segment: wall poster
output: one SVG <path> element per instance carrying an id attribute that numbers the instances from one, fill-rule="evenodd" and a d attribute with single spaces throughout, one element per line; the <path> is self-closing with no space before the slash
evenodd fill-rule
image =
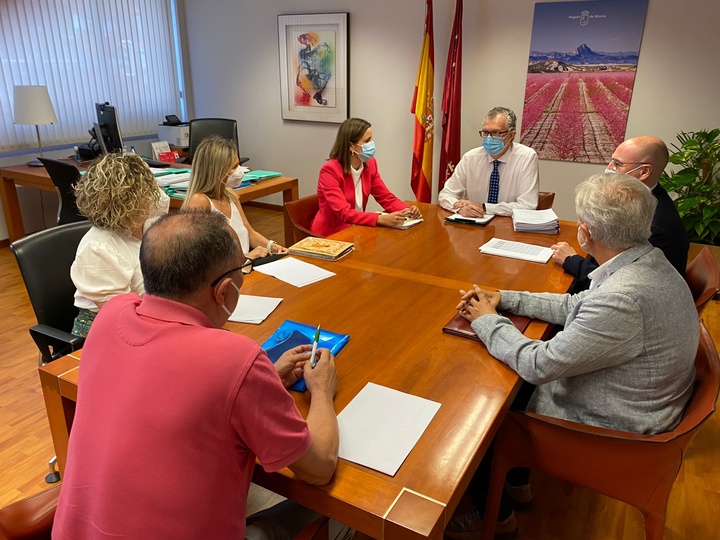
<path id="1" fill-rule="evenodd" d="M 647 7 L 647 0 L 598 0 L 592 1 L 537 3 L 535 8 L 525 93 L 520 142 L 533 148 L 541 159 L 596 163 L 607 163 L 613 151 L 624 139 Z"/>
<path id="2" fill-rule="evenodd" d="M 278 20 L 282 115 L 283 119 L 340 123 L 348 117 L 348 13 L 328 13 L 327 14 L 279 15 Z"/>

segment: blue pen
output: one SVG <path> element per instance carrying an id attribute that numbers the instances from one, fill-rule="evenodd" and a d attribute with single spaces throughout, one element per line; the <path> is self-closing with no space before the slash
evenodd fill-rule
<path id="1" fill-rule="evenodd" d="M 317 362 L 316 352 L 319 341 L 320 335 L 320 323 L 316 330 L 311 353 L 311 367 L 313 368 L 316 366 Z"/>

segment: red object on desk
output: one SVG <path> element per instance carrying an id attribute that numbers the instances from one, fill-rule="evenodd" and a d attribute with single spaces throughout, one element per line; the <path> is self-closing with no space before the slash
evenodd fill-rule
<path id="1" fill-rule="evenodd" d="M 162 152 L 158 154 L 158 160 L 163 162 L 174 163 L 180 158 L 179 153 L 175 151 L 170 151 L 168 152 Z"/>

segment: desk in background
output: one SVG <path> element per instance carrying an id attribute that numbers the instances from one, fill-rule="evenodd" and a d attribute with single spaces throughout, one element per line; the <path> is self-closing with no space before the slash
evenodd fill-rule
<path id="1" fill-rule="evenodd" d="M 560 235 L 514 234 L 510 218 L 495 218 L 492 229 L 444 223 L 447 212 L 434 205 L 419 205 L 426 222 L 406 231 L 355 226 L 333 236 L 355 241 L 355 252 L 338 262 L 310 261 L 338 275 L 301 289 L 256 272 L 244 277 L 243 294 L 284 297 L 283 301 L 261 326 L 227 323 L 226 327 L 262 343 L 286 318 L 349 334 L 351 338 L 336 361 L 340 380 L 334 410 L 339 413 L 369 381 L 441 403 L 441 408 L 394 477 L 341 459 L 333 480 L 327 486 L 313 486 L 295 480 L 289 470 L 268 475 L 257 465 L 253 481 L 376 538 L 442 538 L 443 530 L 463 494 L 521 384 L 515 372 L 492 358 L 482 344 L 441 333 L 442 326 L 453 316 L 459 290 L 474 282 L 496 288 L 523 282 L 525 290 L 566 291 L 573 279 L 554 263 L 540 264 L 479 254 L 478 248 L 489 235 L 547 246 L 562 239 L 577 247 L 575 223 L 562 222 Z M 68 435 L 74 413 L 81 351 L 39 369 L 60 471 L 65 467 Z M 550 325 L 534 320 L 524 334 L 538 340 L 550 332 Z M 293 394 L 303 416 L 310 406 L 308 394 Z"/>
<path id="2" fill-rule="evenodd" d="M 16 186 L 18 185 L 48 191 L 55 191 L 55 187 L 44 167 L 33 167 L 24 164 L 0 168 L 0 194 L 10 243 L 25 236 L 25 231 Z M 255 184 L 237 191 L 241 203 L 282 192 L 283 196 L 283 203 L 299 199 L 298 179 L 281 176 Z M 292 222 L 286 214 L 284 218 L 285 242 L 286 246 L 292 245 Z M 183 200 L 171 198 L 171 208 L 180 208 Z M 80 169 L 84 168 L 81 164 Z"/>

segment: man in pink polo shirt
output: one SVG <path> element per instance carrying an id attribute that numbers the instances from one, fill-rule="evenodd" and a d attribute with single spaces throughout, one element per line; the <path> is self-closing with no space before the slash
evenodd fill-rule
<path id="1" fill-rule="evenodd" d="M 52 537 L 65 539 L 132 538 L 243 538 L 246 532 L 245 511 L 248 491 L 256 456 L 268 472 L 288 467 L 302 480 L 316 484 L 328 483 L 334 473 L 339 445 L 337 422 L 333 406 L 337 377 L 332 356 L 324 349 L 314 370 L 310 367 L 308 345 L 289 350 L 274 366 L 259 345 L 244 336 L 221 329 L 238 302 L 245 259 L 236 237 L 222 215 L 205 212 L 183 212 L 163 217 L 145 234 L 139 254 L 146 292 L 142 299 L 133 293 L 114 298 L 101 308 L 83 349 L 77 406 L 69 445 L 68 458 Z M 302 418 L 286 388 L 303 375 L 312 397 L 307 421 Z M 280 529 L 289 537 L 301 523 Z"/>

